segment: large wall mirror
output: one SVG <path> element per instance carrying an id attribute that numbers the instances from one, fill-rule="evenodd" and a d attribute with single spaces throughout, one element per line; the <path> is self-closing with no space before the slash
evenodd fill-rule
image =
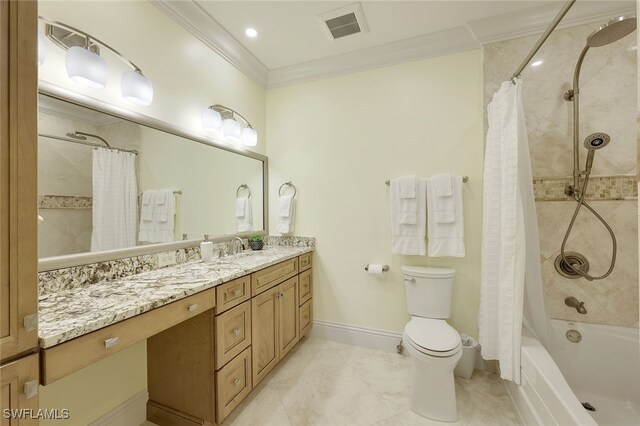
<path id="1" fill-rule="evenodd" d="M 264 218 L 267 158 L 260 155 L 222 149 L 202 139 L 182 136 L 180 132 L 163 130 L 161 123 L 150 119 L 153 125 L 144 122 L 144 117 L 126 117 L 40 91 L 39 100 L 38 125 L 38 150 L 39 256 L 41 260 L 53 257 L 103 252 L 189 240 L 201 240 L 206 233 L 212 237 L 265 230 Z"/>

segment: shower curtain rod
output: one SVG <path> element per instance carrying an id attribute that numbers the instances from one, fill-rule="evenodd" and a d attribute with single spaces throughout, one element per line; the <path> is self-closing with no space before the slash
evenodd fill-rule
<path id="1" fill-rule="evenodd" d="M 105 147 L 105 146 L 95 143 L 81 140 L 77 140 L 54 135 L 46 134 L 42 133 L 38 133 L 38 136 L 40 136 L 52 139 L 69 142 L 88 146 L 97 147 L 114 150 L 125 152 L 134 153 L 132 154 L 138 155 L 138 150 L 130 150 L 115 148 L 109 146 Z"/>
<path id="2" fill-rule="evenodd" d="M 521 73 L 526 67 L 544 43 L 573 5 L 576 0 L 568 0 L 550 24 L 534 46 L 530 52 L 518 68 L 514 73 L 511 78 L 512 81 L 515 85 L 515 79 L 520 77 Z"/>

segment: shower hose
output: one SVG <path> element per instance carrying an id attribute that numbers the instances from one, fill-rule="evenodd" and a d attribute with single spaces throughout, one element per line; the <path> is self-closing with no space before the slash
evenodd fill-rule
<path id="1" fill-rule="evenodd" d="M 590 281 L 599 280 L 603 279 L 609 276 L 614 269 L 617 252 L 617 242 L 614 232 L 605 219 L 600 216 L 597 211 L 584 201 L 585 195 L 589 180 L 589 172 L 585 176 L 584 186 L 579 198 L 575 198 L 578 203 L 563 240 L 561 247 L 561 256 L 566 265 L 570 267 L 575 272 Z M 565 254 L 565 246 L 579 212 L 582 206 L 586 207 L 605 227 L 611 236 L 613 248 L 610 266 L 607 272 L 600 276 L 594 277 L 583 271 L 581 267 L 576 267 L 566 259 Z"/>

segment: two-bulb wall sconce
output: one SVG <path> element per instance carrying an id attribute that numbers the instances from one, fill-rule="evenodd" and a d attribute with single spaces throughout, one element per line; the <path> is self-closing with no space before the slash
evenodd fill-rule
<path id="1" fill-rule="evenodd" d="M 38 64 L 42 65 L 46 59 L 47 39 L 66 52 L 65 63 L 68 77 L 73 81 L 92 88 L 101 89 L 106 86 L 108 77 L 108 63 L 100 54 L 101 48 L 109 50 L 132 69 L 124 73 L 121 80 L 121 93 L 124 99 L 142 105 L 149 105 L 153 102 L 154 90 L 151 81 L 143 74 L 142 70 L 129 59 L 108 44 L 81 30 L 61 22 L 40 16 L 40 20 L 45 23 L 45 34 L 38 30 Z M 250 147 L 257 145 L 257 132 L 245 117 L 236 111 L 223 105 L 215 104 L 203 110 L 202 115 L 202 125 L 205 130 L 218 130 L 230 142 Z"/>

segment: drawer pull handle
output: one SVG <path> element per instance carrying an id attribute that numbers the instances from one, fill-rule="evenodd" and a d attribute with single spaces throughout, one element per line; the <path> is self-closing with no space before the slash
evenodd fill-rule
<path id="1" fill-rule="evenodd" d="M 240 295 L 243 292 L 239 289 L 235 289 L 237 290 L 233 291 L 233 295 L 236 296 Z"/>
<path id="2" fill-rule="evenodd" d="M 240 380 L 236 378 L 233 382 L 233 383 L 235 386 L 239 386 L 240 382 Z"/>
<path id="3" fill-rule="evenodd" d="M 39 384 L 37 380 L 33 380 L 26 382 L 24 385 L 24 392 L 26 399 L 28 399 L 32 398 L 38 394 L 39 386 Z"/>
<path id="4" fill-rule="evenodd" d="M 119 337 L 114 337 L 112 338 L 106 339 L 105 342 L 104 340 L 105 348 L 109 348 L 114 346 L 119 343 Z"/>
<path id="5" fill-rule="evenodd" d="M 192 304 L 187 306 L 187 310 L 190 312 L 194 312 L 193 311 L 197 310 L 198 306 L 198 304 Z"/>
<path id="6" fill-rule="evenodd" d="M 240 334 L 240 330 L 241 329 L 237 328 L 233 330 L 233 334 L 237 336 L 241 335 Z"/>

